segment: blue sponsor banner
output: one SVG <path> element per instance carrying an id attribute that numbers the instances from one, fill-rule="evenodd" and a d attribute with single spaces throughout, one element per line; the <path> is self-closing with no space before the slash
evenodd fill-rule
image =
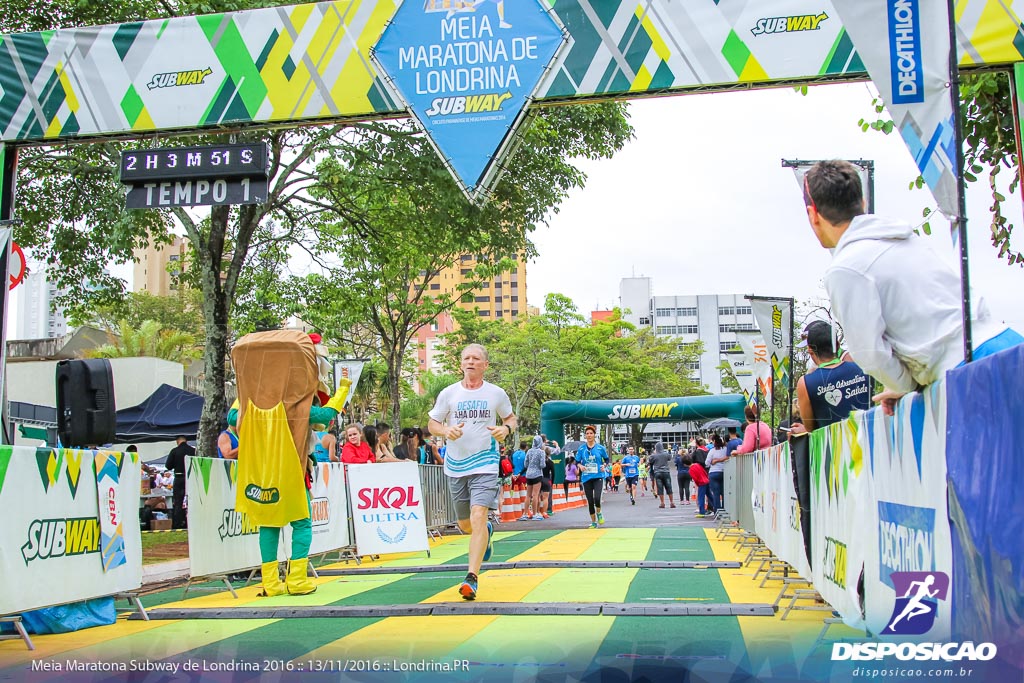
<path id="1" fill-rule="evenodd" d="M 479 200 L 497 177 L 501 157 L 508 151 L 512 133 L 567 36 L 546 5 L 537 0 L 410 0 L 402 4 L 375 47 L 372 56 L 446 162 L 458 182 L 470 197 Z"/>
<path id="2" fill-rule="evenodd" d="M 878 501 L 879 525 L 879 576 L 883 582 L 891 588 L 895 588 L 892 576 L 895 572 L 923 572 L 934 571 L 936 567 L 935 550 L 935 509 L 910 506 L 882 501 Z"/>
<path id="3" fill-rule="evenodd" d="M 906 104 L 921 103 L 925 101 L 924 76 L 921 58 L 921 38 L 918 0 L 889 0 L 887 10 L 888 20 L 892 93 L 892 104 L 902 105 Z"/>

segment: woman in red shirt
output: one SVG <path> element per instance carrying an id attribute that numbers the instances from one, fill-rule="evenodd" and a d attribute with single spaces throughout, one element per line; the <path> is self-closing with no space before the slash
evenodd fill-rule
<path id="1" fill-rule="evenodd" d="M 376 459 L 372 449 L 368 443 L 364 441 L 361 429 L 356 425 L 352 424 L 345 431 L 346 440 L 342 449 L 341 462 L 349 464 L 354 464 L 375 463 Z"/>

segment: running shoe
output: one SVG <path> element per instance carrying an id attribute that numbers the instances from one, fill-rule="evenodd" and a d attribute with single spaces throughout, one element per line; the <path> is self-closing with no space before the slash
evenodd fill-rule
<path id="1" fill-rule="evenodd" d="M 530 515 L 526 514 L 525 514 L 520 517 L 518 521 L 529 521 L 532 519 Z"/>
<path id="2" fill-rule="evenodd" d="M 592 522 L 589 526 L 590 529 L 594 529 L 598 528 L 598 524 L 596 522 Z"/>
<path id="3" fill-rule="evenodd" d="M 632 496 L 630 496 L 631 504 L 634 505 L 635 505 L 635 498 Z"/>
<path id="4" fill-rule="evenodd" d="M 485 562 L 489 561 L 492 555 L 493 551 L 493 525 L 489 520 L 487 524 L 488 538 L 487 545 L 483 557 L 483 561 Z"/>
<path id="5" fill-rule="evenodd" d="M 704 518 L 708 515 L 706 515 L 702 513 L 696 513 L 694 516 L 697 518 Z"/>
<path id="6" fill-rule="evenodd" d="M 462 583 L 459 588 L 459 592 L 463 599 L 470 601 L 475 600 L 478 586 L 477 579 L 468 576 Z"/>
<path id="7" fill-rule="evenodd" d="M 539 514 L 537 514 L 532 517 L 532 521 L 542 521 L 546 518 Z"/>
<path id="8" fill-rule="evenodd" d="M 543 519 L 547 519 L 549 516 L 549 514 L 545 512 L 543 512 L 542 511 L 541 516 Z"/>
<path id="9" fill-rule="evenodd" d="M 597 515 L 597 523 L 602 526 L 605 522 L 602 512 L 598 512 Z"/>

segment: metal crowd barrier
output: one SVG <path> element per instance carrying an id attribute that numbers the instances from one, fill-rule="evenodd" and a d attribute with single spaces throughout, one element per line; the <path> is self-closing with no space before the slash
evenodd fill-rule
<path id="1" fill-rule="evenodd" d="M 428 532 L 433 536 L 439 535 L 441 530 L 450 526 L 457 526 L 457 519 L 443 465 L 420 464 L 419 468 L 424 508 L 426 512 L 426 523 Z"/>
<path id="2" fill-rule="evenodd" d="M 725 507 L 742 529 L 754 530 L 754 516 L 751 498 L 754 483 L 753 458 L 752 454 L 745 454 L 731 456 L 726 463 L 725 475 L 724 498 Z"/>

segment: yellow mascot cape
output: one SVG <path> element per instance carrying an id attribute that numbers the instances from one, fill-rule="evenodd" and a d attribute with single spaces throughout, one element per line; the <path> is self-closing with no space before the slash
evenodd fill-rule
<path id="1" fill-rule="evenodd" d="M 309 516 L 305 479 L 310 433 L 310 410 L 318 385 L 318 366 L 315 348 L 308 335 L 294 329 L 247 334 L 237 342 L 231 353 L 237 379 L 239 403 L 239 442 L 236 510 L 247 515 L 258 526 L 280 527 Z"/>

